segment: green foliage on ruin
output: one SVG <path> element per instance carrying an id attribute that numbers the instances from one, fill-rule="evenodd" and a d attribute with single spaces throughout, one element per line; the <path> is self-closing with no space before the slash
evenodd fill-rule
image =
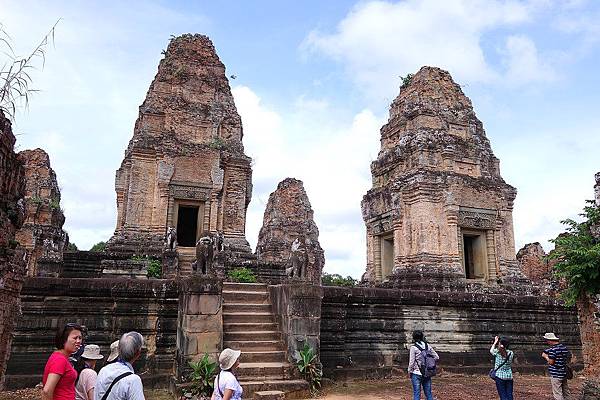
<path id="1" fill-rule="evenodd" d="M 564 279 L 567 286 L 560 295 L 568 305 L 572 305 L 584 295 L 591 295 L 600 294 L 600 238 L 594 236 L 592 230 L 595 225 L 600 232 L 600 208 L 594 201 L 588 200 L 583 212 L 579 215 L 584 218 L 582 222 L 577 222 L 571 219 L 561 221 L 566 227 L 566 231 L 550 241 L 555 244 L 555 249 L 547 257 L 558 261 L 553 272 L 556 277 Z"/>
<path id="2" fill-rule="evenodd" d="M 214 135 L 208 145 L 211 148 L 217 150 L 223 150 L 227 148 L 227 144 L 226 143 L 222 138 Z"/>
<path id="3" fill-rule="evenodd" d="M 256 283 L 257 279 L 253 271 L 245 267 L 236 268 L 228 272 L 228 276 L 229 280 L 233 282 L 244 283 Z"/>
<path id="4" fill-rule="evenodd" d="M 146 263 L 147 271 L 147 278 L 161 278 L 162 274 L 162 265 L 161 261 L 156 258 L 148 256 L 140 255 L 133 255 L 130 259 L 131 261 L 142 262 Z"/>
<path id="5" fill-rule="evenodd" d="M 30 198 L 30 199 L 33 204 L 37 205 L 41 205 L 44 201 L 40 196 L 35 195 Z"/>
<path id="6" fill-rule="evenodd" d="M 66 250 L 69 251 L 78 251 L 78 248 L 75 243 L 70 243 L 72 242 L 68 243 Z"/>
<path id="7" fill-rule="evenodd" d="M 408 86 L 414 76 L 415 75 L 410 73 L 405 76 L 400 76 L 402 83 L 400 87 L 402 89 Z"/>
<path id="8" fill-rule="evenodd" d="M 195 362 L 188 362 L 189 365 L 192 370 L 189 376 L 189 379 L 192 384 L 191 389 L 191 395 L 210 397 L 214 389 L 214 380 L 217 373 L 217 368 L 218 364 L 210 359 L 206 352 L 201 359 Z"/>
<path id="9" fill-rule="evenodd" d="M 321 386 L 321 382 L 323 374 L 321 365 L 318 359 L 316 351 L 305 341 L 303 348 L 300 351 L 296 350 L 294 357 L 296 361 L 296 365 L 301 375 L 309 384 L 312 395 L 317 395 Z"/>
<path id="10" fill-rule="evenodd" d="M 102 241 L 100 241 L 92 246 L 90 249 L 90 251 L 99 252 L 104 252 L 106 248 L 106 242 Z"/>
<path id="11" fill-rule="evenodd" d="M 355 287 L 357 284 L 359 282 L 350 276 L 345 277 L 345 278 L 338 274 L 330 274 L 323 272 L 322 277 L 322 286 L 334 286 Z"/>
<path id="12" fill-rule="evenodd" d="M 52 198 L 51 200 L 50 198 L 49 207 L 53 210 L 61 209 L 60 208 L 60 199 L 58 198 Z"/>

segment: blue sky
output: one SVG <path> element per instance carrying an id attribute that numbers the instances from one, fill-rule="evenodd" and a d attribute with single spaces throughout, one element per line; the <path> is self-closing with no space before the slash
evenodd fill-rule
<path id="1" fill-rule="evenodd" d="M 600 61 L 600 2 L 579 0 L 483 1 L 470 0 L 426 1 L 269 1 L 121 2 L 0 0 L 0 22 L 11 36 L 17 53 L 25 55 L 59 18 L 54 47 L 48 48 L 45 68 L 34 73 L 35 87 L 41 90 L 30 101 L 29 109 L 18 113 L 14 127 L 20 149 L 42 147 L 48 151 L 62 189 L 67 229 L 73 242 L 84 249 L 111 236 L 115 222 L 114 176 L 133 131 L 134 121 L 170 36 L 189 32 L 209 35 L 228 71 L 238 77 L 230 82 L 244 126 L 246 153 L 254 158 L 254 196 L 248 212 L 247 237 L 254 246 L 268 195 L 285 176 L 303 180 L 314 209 L 326 255 L 326 271 L 361 277 L 365 263 L 364 227 L 360 213 L 360 199 L 370 186 L 369 165 L 379 151 L 379 128 L 387 119 L 387 107 L 397 94 L 401 75 L 417 71 L 421 65 L 433 65 L 449 70 L 471 100 L 499 159 L 503 178 L 518 189 L 514 213 L 517 249 L 527 242 L 540 241 L 549 250 L 548 240 L 561 231 L 560 219 L 576 216 L 587 198 L 592 198 L 593 174 L 600 170 L 600 76 L 597 72 Z"/>

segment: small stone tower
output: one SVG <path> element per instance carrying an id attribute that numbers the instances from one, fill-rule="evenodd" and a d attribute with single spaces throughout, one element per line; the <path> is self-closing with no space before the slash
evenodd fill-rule
<path id="1" fill-rule="evenodd" d="M 399 280 L 422 280 L 428 278 L 447 281 L 463 278 L 479 282 L 495 282 L 498 278 L 506 279 L 518 275 L 515 256 L 512 212 L 516 189 L 506 183 L 500 175 L 499 161 L 494 155 L 481 123 L 477 118 L 470 101 L 446 71 L 431 67 L 423 67 L 401 87 L 399 95 L 391 104 L 389 120 L 381 129 L 381 150 L 371 166 L 373 186 L 363 198 L 362 212 L 367 232 L 367 268 L 366 279 L 379 282 L 392 278 Z"/>

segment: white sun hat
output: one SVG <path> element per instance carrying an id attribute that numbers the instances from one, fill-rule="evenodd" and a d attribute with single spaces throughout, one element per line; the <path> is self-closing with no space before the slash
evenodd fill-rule
<path id="1" fill-rule="evenodd" d="M 229 348 L 225 348 L 219 356 L 219 366 L 221 370 L 227 370 L 231 369 L 240 356 L 241 352 L 240 350 L 233 350 Z"/>
<path id="2" fill-rule="evenodd" d="M 560 339 L 553 333 L 551 332 L 549 333 L 545 333 L 545 335 L 543 337 L 544 339 L 549 340 L 556 341 Z"/>
<path id="3" fill-rule="evenodd" d="M 93 344 L 89 344 L 84 347 L 84 351 L 81 356 L 82 358 L 90 360 L 97 360 L 102 359 L 105 357 L 104 356 L 100 354 L 100 350 L 99 346 Z"/>
<path id="4" fill-rule="evenodd" d="M 112 362 L 113 361 L 118 357 L 119 353 L 118 348 L 119 340 L 115 340 L 117 341 L 112 342 L 110 346 L 110 353 L 106 361 L 108 362 Z"/>

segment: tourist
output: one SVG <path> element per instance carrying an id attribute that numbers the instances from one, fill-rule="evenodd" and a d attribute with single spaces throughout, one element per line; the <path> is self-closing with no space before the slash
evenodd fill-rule
<path id="1" fill-rule="evenodd" d="M 76 396 L 76 400 L 94 400 L 94 391 L 97 379 L 97 375 L 95 368 L 97 360 L 104 358 L 100 353 L 100 349 L 98 345 L 90 344 L 85 346 L 80 358 L 80 367 L 76 369 L 78 373 L 75 385 Z"/>
<path id="2" fill-rule="evenodd" d="M 105 365 L 111 364 L 117 360 L 119 355 L 118 348 L 119 340 L 115 340 L 117 341 L 112 342 L 110 346 L 110 353 L 108 357 L 107 358 Z"/>
<path id="3" fill-rule="evenodd" d="M 560 343 L 560 339 L 553 333 L 546 333 L 543 338 L 550 347 L 544 350 L 541 355 L 545 359 L 548 364 L 548 372 L 550 376 L 551 384 L 554 397 L 555 400 L 569 400 L 569 392 L 567 376 L 567 365 L 571 359 L 571 353 L 564 344 Z"/>
<path id="4" fill-rule="evenodd" d="M 422 352 L 427 351 L 433 356 L 436 361 L 440 359 L 435 351 L 426 340 L 422 331 L 417 330 L 413 332 L 413 344 L 410 348 L 409 353 L 409 357 L 408 372 L 411 379 L 413 390 L 413 400 L 420 400 L 421 396 L 421 386 L 427 400 L 433 400 L 431 376 L 427 377 L 423 376 L 423 372 L 426 362 L 423 358 Z"/>
<path id="5" fill-rule="evenodd" d="M 211 400 L 241 400 L 243 390 L 234 374 L 235 369 L 239 366 L 239 358 L 242 351 L 225 348 L 219 356 L 219 366 L 221 370 L 215 379 L 213 395 L 212 395 Z"/>
<path id="6" fill-rule="evenodd" d="M 495 358 L 494 367 L 490 375 L 495 381 L 500 400 L 513 400 L 513 385 L 512 364 L 514 357 L 514 353 L 509 348 L 510 343 L 507 338 L 500 338 L 496 336 L 491 347 L 490 352 Z"/>
<path id="7" fill-rule="evenodd" d="M 137 332 L 129 332 L 124 334 L 119 341 L 118 346 L 118 351 L 119 355 L 117 361 L 103 367 L 100 371 L 98 375 L 95 394 L 95 400 L 145 400 L 141 378 L 135 374 L 132 364 L 140 357 L 144 341 L 142 335 Z"/>
<path id="8" fill-rule="evenodd" d="M 75 389 L 74 384 L 77 377 L 77 373 L 70 362 L 69 357 L 78 350 L 82 342 L 82 329 L 81 325 L 74 323 L 69 323 L 57 331 L 55 339 L 55 345 L 57 349 L 49 358 L 45 366 L 43 376 L 42 400 L 75 400 Z"/>

